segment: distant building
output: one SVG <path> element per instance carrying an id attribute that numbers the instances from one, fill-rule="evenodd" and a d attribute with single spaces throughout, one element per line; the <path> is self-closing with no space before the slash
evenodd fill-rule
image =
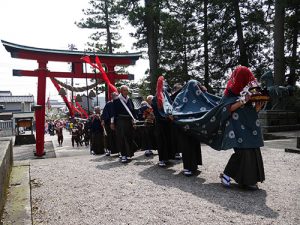
<path id="1" fill-rule="evenodd" d="M 93 101 L 92 99 L 94 98 L 87 98 L 86 95 L 82 95 L 81 98 L 81 102 L 79 102 L 79 103 L 83 109 L 87 112 L 88 112 L 88 108 L 90 113 L 93 112 L 94 108 Z"/>
<path id="2" fill-rule="evenodd" d="M 31 112 L 31 108 L 34 102 L 34 97 L 33 95 L 13 96 L 11 92 L 12 91 L 0 91 L 0 128 L 1 132 L 0 136 L 9 136 L 13 135 L 15 124 L 13 119 L 13 115 L 15 114 L 22 113 L 30 113 L 33 115 Z"/>
<path id="3" fill-rule="evenodd" d="M 98 96 L 98 106 L 102 109 L 103 109 L 106 103 L 105 102 L 105 96 Z M 97 106 L 97 97 L 93 98 L 93 105 L 94 107 Z"/>
<path id="4" fill-rule="evenodd" d="M 49 100 L 49 103 L 47 103 L 46 104 L 47 107 L 47 104 L 49 104 L 50 108 L 55 110 L 58 111 L 66 107 L 66 104 L 65 103 L 58 100 Z"/>
<path id="5" fill-rule="evenodd" d="M 0 91 L 0 96 L 12 96 L 12 95 L 11 91 Z"/>
<path id="6" fill-rule="evenodd" d="M 31 112 L 31 106 L 33 105 L 34 101 L 34 97 L 33 95 L 13 96 L 10 91 L 0 91 L 0 98 L 1 112 Z"/>
<path id="7" fill-rule="evenodd" d="M 53 99 L 53 100 L 48 98 L 48 99 L 45 105 L 46 112 L 46 116 L 52 118 L 54 116 L 56 116 L 62 113 L 65 113 L 66 111 L 66 105 L 65 103 L 58 100 Z"/>

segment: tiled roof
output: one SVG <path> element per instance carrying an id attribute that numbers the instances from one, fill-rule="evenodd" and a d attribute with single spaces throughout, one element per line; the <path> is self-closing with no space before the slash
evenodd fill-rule
<path id="1" fill-rule="evenodd" d="M 20 102 L 26 102 L 33 103 L 34 101 L 34 96 L 32 95 L 30 96 L 0 96 L 0 103 L 18 102 L 22 103 Z"/>

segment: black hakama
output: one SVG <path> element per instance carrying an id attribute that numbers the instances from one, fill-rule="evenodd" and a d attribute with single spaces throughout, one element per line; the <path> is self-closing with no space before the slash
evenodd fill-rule
<path id="1" fill-rule="evenodd" d="M 234 152 L 228 162 L 223 173 L 234 179 L 238 184 L 243 185 L 254 185 L 258 182 L 262 182 L 265 180 L 265 176 L 263 162 L 261 154 L 260 148 L 252 149 L 242 149 L 234 148 Z"/>
<path id="2" fill-rule="evenodd" d="M 178 131 L 179 136 L 178 141 L 178 145 L 179 147 L 182 151 L 182 155 L 183 165 L 184 169 L 191 171 L 196 171 L 198 167 L 198 165 L 202 165 L 201 145 L 199 140 L 183 131 Z"/>
<path id="3" fill-rule="evenodd" d="M 116 137 L 117 149 L 119 153 L 120 151 L 122 156 L 132 157 L 134 154 L 135 148 L 133 144 L 133 130 L 132 117 L 128 116 L 119 115 L 115 122 L 116 126 Z"/>

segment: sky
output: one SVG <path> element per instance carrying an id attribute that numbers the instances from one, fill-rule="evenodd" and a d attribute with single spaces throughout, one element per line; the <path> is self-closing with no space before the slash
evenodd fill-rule
<path id="1" fill-rule="evenodd" d="M 88 0 L 11 0 L 7 1 L 2 1 L 0 5 L 0 40 L 4 40 L 12 43 L 39 48 L 58 49 L 64 50 L 68 49 L 68 44 L 74 44 L 80 52 L 85 50 L 86 44 L 89 40 L 88 37 L 96 30 L 78 28 L 74 23 L 84 17 L 82 10 L 89 7 Z M 10 90 L 13 95 L 24 95 L 33 94 L 36 100 L 37 90 L 37 77 L 15 77 L 11 74 L 13 69 L 24 69 L 32 70 L 37 69 L 37 63 L 30 60 L 12 59 L 10 53 L 5 50 L 4 46 L 0 42 L 0 91 Z M 134 39 L 129 36 L 129 32 L 134 29 L 128 25 L 124 25 L 120 32 L 122 36 L 122 41 L 125 46 L 120 50 L 131 52 L 138 52 L 139 50 L 133 49 L 132 46 Z M 135 81 L 139 81 L 143 76 L 145 71 L 149 66 L 147 60 L 139 59 L 134 66 L 128 68 L 129 73 L 135 74 Z M 49 78 L 47 78 L 47 83 L 46 98 L 61 100 L 61 99 Z M 48 69 L 55 71 L 66 71 L 66 68 L 56 64 L 48 64 Z M 75 79 L 74 83 L 79 86 L 85 85 L 85 79 Z"/>

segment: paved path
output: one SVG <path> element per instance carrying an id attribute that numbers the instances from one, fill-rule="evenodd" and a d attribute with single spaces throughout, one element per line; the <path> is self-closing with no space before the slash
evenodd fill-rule
<path id="1" fill-rule="evenodd" d="M 223 188 L 220 184 L 218 176 L 223 169 L 233 151 L 226 151 L 216 152 L 206 145 L 202 146 L 203 166 L 199 167 L 199 175 L 188 178 L 182 174 L 182 163 L 174 160 L 169 167 L 164 169 L 157 166 L 158 155 L 146 159 L 142 152 L 137 152 L 131 162 L 125 165 L 120 163 L 117 156 L 91 156 L 87 147 L 71 148 L 70 137 L 66 134 L 63 148 L 54 145 L 54 151 L 57 158 L 37 159 L 26 159 L 30 166 L 30 174 L 33 224 L 51 224 L 55 225 L 64 224 L 87 224 L 91 225 L 106 224 L 196 224 L 283 224 L 300 224 L 300 154 L 284 152 L 284 147 L 296 147 L 296 139 L 274 140 L 265 142 L 266 146 L 262 148 L 266 177 L 266 181 L 259 185 L 260 190 L 255 192 L 239 190 L 235 185 L 229 189 Z M 26 151 L 24 146 L 15 148 L 15 156 L 17 157 L 21 150 Z M 46 144 L 50 141 L 56 142 L 55 137 L 46 136 Z"/>

